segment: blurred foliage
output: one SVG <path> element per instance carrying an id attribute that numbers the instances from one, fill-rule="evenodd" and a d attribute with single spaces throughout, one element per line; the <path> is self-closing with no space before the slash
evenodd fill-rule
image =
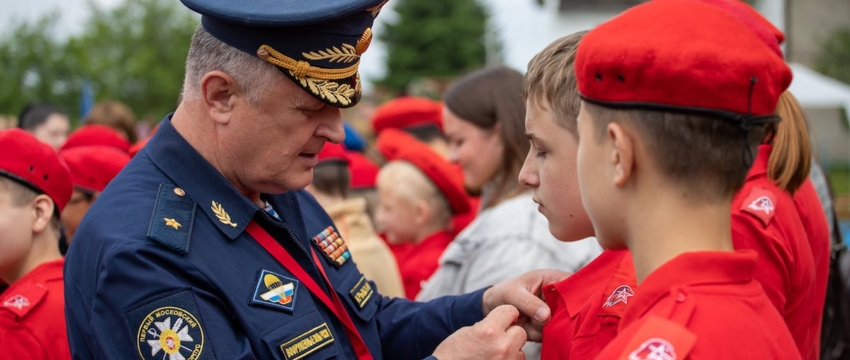
<path id="1" fill-rule="evenodd" d="M 105 9 L 92 2 L 88 3 L 90 18 L 78 35 L 56 34 L 53 25 L 60 15 L 55 12 L 35 22 L 16 24 L 10 36 L 0 40 L 0 84 L 0 113 L 16 114 L 28 103 L 34 101 L 47 101 L 63 107 L 73 119 L 79 116 L 83 83 L 88 79 L 92 85 L 95 102 L 108 99 L 124 102 L 133 109 L 139 118 L 147 117 L 160 118 L 175 108 L 182 85 L 185 59 L 192 33 L 199 22 L 199 18 L 177 2 L 156 0 L 133 0 Z"/>
<path id="2" fill-rule="evenodd" d="M 484 6 L 477 0 L 396 0 L 393 9 L 397 15 L 395 21 L 386 23 L 386 27 L 378 34 L 378 39 L 386 45 L 386 76 L 375 84 L 396 92 L 404 92 L 411 83 L 427 78 L 451 78 L 483 66 L 487 60 L 487 47 L 486 42 L 488 14 Z"/>
<path id="3" fill-rule="evenodd" d="M 816 60 L 816 69 L 820 72 L 826 75 L 834 78 L 846 84 L 850 84 L 850 28 L 840 28 L 830 33 L 824 42 L 821 52 Z"/>

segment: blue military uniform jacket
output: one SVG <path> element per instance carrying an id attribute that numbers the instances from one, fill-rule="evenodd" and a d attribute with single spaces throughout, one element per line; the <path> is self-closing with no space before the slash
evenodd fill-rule
<path id="1" fill-rule="evenodd" d="M 277 219 L 245 198 L 206 161 L 172 128 L 169 117 L 162 123 L 156 135 L 99 197 L 78 229 L 67 256 L 65 268 L 66 313 L 71 351 L 75 359 L 330 359 L 356 359 L 356 355 L 343 326 L 326 306 L 310 293 L 303 283 L 245 232 L 252 219 L 261 225 L 321 286 L 325 284 L 308 250 L 319 248 L 310 240 L 333 223 L 311 196 L 302 190 L 266 197 L 282 221 Z M 352 259 L 339 266 L 326 257 L 318 255 L 328 277 L 375 359 L 420 359 L 429 355 L 444 338 L 462 327 L 482 319 L 482 291 L 423 303 L 382 297 L 358 270 Z"/>

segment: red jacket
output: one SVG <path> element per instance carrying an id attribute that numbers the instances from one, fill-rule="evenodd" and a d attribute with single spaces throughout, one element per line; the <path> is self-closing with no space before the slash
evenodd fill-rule
<path id="1" fill-rule="evenodd" d="M 63 268 L 64 259 L 41 264 L 13 284 L 0 295 L 0 352 L 3 359 L 71 359 L 68 341 L 64 309 Z"/>
<path id="2" fill-rule="evenodd" d="M 691 252 L 680 255 L 655 270 L 641 283 L 639 291 L 631 300 L 620 323 L 619 335 L 601 351 L 599 359 L 800 359 L 799 354 L 781 316 L 771 304 L 758 282 L 754 278 L 757 265 L 757 254 L 749 250 L 732 252 Z"/>
<path id="3" fill-rule="evenodd" d="M 413 300 L 422 288 L 422 284 L 429 279 L 439 266 L 439 260 L 446 248 L 453 239 L 452 233 L 446 231 L 442 231 L 433 234 L 427 237 L 421 242 L 415 245 L 400 245 L 390 246 L 396 258 L 407 298 Z"/>
<path id="4" fill-rule="evenodd" d="M 595 259 L 570 277 L 560 282 L 544 286 L 543 293 L 552 313 L 552 319 L 543 328 L 541 359 L 545 360 L 580 359 L 592 359 L 616 336 L 618 325 L 631 297 L 635 295 L 636 281 L 632 258 L 629 250 L 606 250 Z"/>
<path id="5" fill-rule="evenodd" d="M 828 244 L 813 246 L 806 228 L 801 220 L 801 212 L 807 212 L 806 218 L 822 215 L 823 211 L 799 211 L 791 195 L 777 187 L 767 176 L 767 163 L 772 147 L 768 145 L 760 145 L 758 156 L 748 174 L 745 185 L 734 197 L 732 205 L 732 236 L 735 249 L 755 249 L 759 256 L 754 276 L 762 285 L 768 297 L 783 317 L 803 358 L 813 360 L 818 359 L 819 334 L 827 280 Z M 814 196 L 814 201 L 818 201 L 816 195 L 801 195 L 803 200 L 812 201 L 808 196 Z M 820 267 L 816 268 L 816 257 Z M 824 226 L 827 220 L 821 219 Z"/>

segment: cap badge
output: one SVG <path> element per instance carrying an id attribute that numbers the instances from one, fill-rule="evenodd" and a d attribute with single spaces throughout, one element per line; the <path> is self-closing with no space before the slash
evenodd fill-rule
<path id="1" fill-rule="evenodd" d="M 319 247 L 326 259 L 338 267 L 342 266 L 347 260 L 351 258 L 351 255 L 344 240 L 335 230 L 331 225 L 312 239 L 315 245 Z"/>
<path id="2" fill-rule="evenodd" d="M 232 226 L 232 227 L 236 227 L 238 225 L 231 221 L 230 215 L 223 209 L 222 205 L 214 201 L 212 201 L 211 209 L 221 223 Z"/>
<path id="3" fill-rule="evenodd" d="M 166 225 L 167 226 L 174 228 L 176 230 L 178 230 L 182 225 L 173 218 L 164 218 Z"/>

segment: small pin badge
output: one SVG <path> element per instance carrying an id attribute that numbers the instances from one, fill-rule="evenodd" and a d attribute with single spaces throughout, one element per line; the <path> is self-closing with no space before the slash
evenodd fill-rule
<path id="1" fill-rule="evenodd" d="M 164 218 L 167 227 L 168 226 L 173 228 L 176 230 L 178 230 L 182 225 L 173 218 Z"/>
<path id="2" fill-rule="evenodd" d="M 230 217 L 228 213 L 223 209 L 222 205 L 214 201 L 212 201 L 211 209 L 221 223 L 235 227 L 238 225 L 232 222 Z"/>

